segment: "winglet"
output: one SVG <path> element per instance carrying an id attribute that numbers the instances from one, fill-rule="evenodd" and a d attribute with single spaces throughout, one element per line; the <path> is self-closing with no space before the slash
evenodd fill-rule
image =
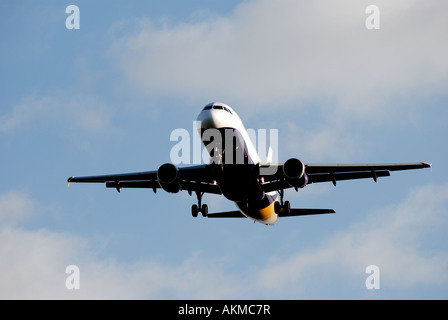
<path id="1" fill-rule="evenodd" d="M 431 172 L 432 172 L 432 164 L 430 163 L 424 162 L 420 163 L 422 164 L 423 168 L 430 168 Z"/>
<path id="2" fill-rule="evenodd" d="M 69 188 L 72 178 L 75 178 L 73 177 L 69 177 L 67 181 L 68 185 L 68 189 Z"/>

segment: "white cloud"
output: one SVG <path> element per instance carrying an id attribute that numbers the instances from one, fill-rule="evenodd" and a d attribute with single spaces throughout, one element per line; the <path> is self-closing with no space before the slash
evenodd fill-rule
<path id="1" fill-rule="evenodd" d="M 284 146 L 290 157 L 295 157 L 300 156 L 305 163 L 324 161 L 340 161 L 349 162 L 362 151 L 359 147 L 359 142 L 356 134 L 350 134 L 347 129 L 342 126 L 332 124 L 328 124 L 315 127 L 311 129 L 307 129 L 292 122 L 287 122 L 283 128 L 287 135 L 283 140 Z"/>
<path id="2" fill-rule="evenodd" d="M 117 36 L 111 51 L 129 82 L 149 96 L 174 96 L 204 104 L 214 100 L 227 102 L 244 117 L 265 112 L 271 115 L 274 111 L 295 124 L 303 138 L 301 156 L 309 157 L 309 161 L 348 161 L 366 150 L 371 141 L 364 141 L 363 133 L 370 126 L 406 124 L 419 118 L 420 114 L 429 112 L 427 100 L 444 93 L 448 82 L 448 44 L 445 40 L 448 23 L 444 13 L 448 10 L 448 3 L 440 1 L 430 3 L 416 0 L 378 1 L 374 3 L 380 8 L 381 30 L 367 30 L 365 26 L 367 1 L 279 1 L 255 0 L 242 2 L 229 16 L 217 16 L 172 24 L 163 24 L 143 18 L 134 23 L 139 26 Z M 311 127 L 304 126 L 304 121 L 321 124 Z M 298 150 L 294 144 L 287 151 Z"/>
<path id="3" fill-rule="evenodd" d="M 210 20 L 157 27 L 152 21 L 140 20 L 140 32 L 120 39 L 113 48 L 128 79 L 147 92 L 153 94 L 174 94 L 197 99 L 207 96 L 214 96 L 225 101 L 232 100 L 241 103 L 240 107 L 259 112 L 261 106 L 274 106 L 280 109 L 293 103 L 298 108 L 306 108 L 309 100 L 326 102 L 319 107 L 326 111 L 327 117 L 365 116 L 375 115 L 375 121 L 383 121 L 393 113 L 403 111 L 404 106 L 398 103 L 386 104 L 397 97 L 410 104 L 406 98 L 417 88 L 426 88 L 430 94 L 442 92 L 448 78 L 447 46 L 444 31 L 448 28 L 444 13 L 448 5 L 441 0 L 435 5 L 420 1 L 376 1 L 381 13 L 381 29 L 372 31 L 365 28 L 367 2 L 339 1 L 271 1 L 262 0 L 245 2 L 237 6 L 230 17 L 214 17 Z"/>
<path id="4" fill-rule="evenodd" d="M 5 226 L 9 226 L 14 225 L 29 218 L 34 210 L 34 206 L 32 201 L 25 195 L 19 192 L 15 191 L 11 191 L 3 195 L 0 195 L 0 230 Z"/>
<path id="5" fill-rule="evenodd" d="M 48 95 L 42 95 L 32 94 L 24 98 L 3 113 L 0 113 L 0 136 L 17 135 L 32 132 L 47 132 L 51 131 L 54 138 L 68 139 L 78 150 L 88 151 L 92 151 L 92 141 L 94 137 L 105 136 L 110 137 L 118 132 L 117 127 L 111 125 L 115 112 L 114 107 L 106 106 L 103 101 L 95 96 L 82 94 L 69 94 L 56 93 Z"/>
<path id="6" fill-rule="evenodd" d="M 425 287 L 436 288 L 447 283 L 448 253 L 442 244 L 428 248 L 427 242 L 431 235 L 443 232 L 448 219 L 448 184 L 423 186 L 414 190 L 400 203 L 366 215 L 366 219 L 324 239 L 320 245 L 297 252 L 281 259 L 274 255 L 263 265 L 251 266 L 249 261 L 246 268 L 238 272 L 226 270 L 226 259 L 212 259 L 200 253 L 194 254 L 178 264 L 171 265 L 163 262 L 143 261 L 129 263 L 98 257 L 87 239 L 69 234 L 47 230 L 32 230 L 4 225 L 0 231 L 0 295 L 1 299 L 119 299 L 136 298 L 171 299 L 272 298 L 300 298 L 338 295 L 338 289 L 352 292 L 351 297 L 365 291 L 364 282 L 367 276 L 364 272 L 367 265 L 373 264 L 378 265 L 381 271 L 381 284 L 389 291 Z M 5 205 L 5 195 L 1 197 L 2 213 L 14 212 L 19 216 L 24 216 L 29 207 L 35 207 L 26 195 L 15 193 L 15 204 Z M 66 275 L 65 268 L 73 263 L 80 268 L 80 290 L 68 290 L 65 286 Z M 339 287 L 334 287 L 335 278 Z"/>
<path id="7" fill-rule="evenodd" d="M 268 263 L 262 272 L 264 290 L 272 290 L 280 295 L 282 290 L 296 286 L 304 292 L 313 290 L 315 281 L 319 278 L 328 283 L 335 279 L 340 279 L 346 286 L 351 287 L 354 282 L 361 293 L 367 275 L 362 274 L 368 265 L 377 265 L 381 272 L 381 281 L 387 289 L 399 291 L 405 288 L 432 286 L 440 286 L 448 283 L 448 253 L 441 243 L 435 246 L 439 249 L 428 250 L 425 241 L 433 233 L 441 233 L 446 226 L 448 215 L 448 184 L 443 185 L 426 186 L 413 190 L 409 196 L 400 203 L 380 210 L 371 214 L 362 222 L 354 224 L 346 230 L 333 235 L 317 247 L 291 255 L 288 259 L 283 260 L 275 259 Z"/>
<path id="8" fill-rule="evenodd" d="M 194 255 L 176 266 L 166 265 L 149 261 L 139 262 L 130 264 L 117 261 L 113 259 L 101 259 L 92 254 L 92 249 L 85 239 L 65 233 L 60 233 L 47 230 L 28 230 L 8 228 L 0 231 L 0 254 L 2 258 L 0 262 L 0 299 L 140 299 L 144 298 L 153 299 L 177 299 L 182 298 L 197 299 L 218 298 L 238 293 L 233 285 L 235 281 L 228 281 L 233 277 L 224 272 L 215 261 Z M 68 290 L 64 284 L 68 276 L 65 272 L 67 265 L 77 265 L 79 268 L 80 290 Z"/>
<path id="9" fill-rule="evenodd" d="M 151 298 L 156 299 L 185 298 L 210 299 L 235 294 L 235 281 L 231 280 L 233 276 L 226 273 L 220 266 L 222 262 L 204 258 L 199 254 L 194 254 L 178 265 L 171 265 L 149 261 L 143 261 L 132 263 L 123 263 L 112 258 L 102 259 L 97 257 L 91 244 L 87 239 L 72 234 L 44 229 L 31 230 L 15 225 L 19 220 L 23 221 L 36 206 L 27 195 L 17 192 L 11 192 L 0 196 L 0 299 L 120 299 Z M 77 265 L 80 270 L 80 290 L 68 290 L 64 284 L 69 275 L 65 273 L 67 265 Z"/>
<path id="10" fill-rule="evenodd" d="M 23 99 L 18 104 L 11 107 L 8 112 L 0 115 L 0 132 L 7 133 L 32 127 L 32 128 L 49 125 L 80 128 L 85 130 L 94 131 L 99 131 L 108 128 L 111 117 L 114 111 L 109 108 L 106 108 L 102 102 L 92 96 L 84 95 L 68 95 L 55 94 L 43 96 L 31 95 Z"/>

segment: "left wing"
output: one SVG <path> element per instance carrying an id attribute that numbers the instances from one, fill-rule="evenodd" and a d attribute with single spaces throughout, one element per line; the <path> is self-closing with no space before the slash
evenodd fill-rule
<path id="1" fill-rule="evenodd" d="M 380 177 L 390 176 L 390 171 L 408 170 L 415 169 L 419 169 L 431 167 L 431 165 L 424 162 L 419 163 L 381 164 L 305 164 L 305 171 L 308 179 L 307 184 L 325 182 L 331 182 L 336 186 L 337 181 L 344 180 L 371 178 L 376 182 L 379 176 Z M 283 173 L 283 164 L 266 164 L 261 167 L 271 167 L 270 171 L 275 173 L 271 175 L 264 175 L 262 179 L 266 182 L 262 184 L 262 189 L 266 192 L 281 190 L 293 187 L 285 180 Z"/>
<path id="2" fill-rule="evenodd" d="M 158 188 L 164 188 L 160 185 L 158 177 L 158 170 L 151 171 L 130 173 L 92 176 L 72 177 L 68 178 L 68 184 L 73 183 L 105 183 L 107 188 L 116 188 L 119 193 L 122 188 L 151 188 L 155 193 Z M 181 190 L 185 190 L 189 192 L 201 192 L 217 194 L 222 194 L 220 188 L 214 183 L 212 173 L 210 167 L 207 165 L 202 165 L 196 166 L 182 168 L 178 168 L 175 184 L 177 191 L 169 191 L 172 192 L 176 192 Z"/>

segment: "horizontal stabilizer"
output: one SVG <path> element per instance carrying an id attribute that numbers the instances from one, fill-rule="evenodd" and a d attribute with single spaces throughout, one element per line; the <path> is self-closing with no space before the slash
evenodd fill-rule
<path id="1" fill-rule="evenodd" d="M 306 209 L 290 209 L 289 213 L 282 212 L 277 215 L 280 217 L 299 216 L 309 215 L 324 214 L 328 214 L 335 213 L 335 210 L 331 209 L 310 209 L 304 208 Z"/>
<path id="2" fill-rule="evenodd" d="M 247 218 L 239 211 L 229 211 L 225 212 L 211 213 L 206 216 L 209 218 Z"/>

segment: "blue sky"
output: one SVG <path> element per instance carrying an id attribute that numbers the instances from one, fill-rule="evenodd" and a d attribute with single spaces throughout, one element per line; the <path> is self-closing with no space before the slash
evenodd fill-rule
<path id="1" fill-rule="evenodd" d="M 32 298 L 97 299 L 131 298 L 158 299 L 448 299 L 448 250 L 445 243 L 448 226 L 447 122 L 448 82 L 446 1 L 375 1 L 380 11 L 380 30 L 365 29 L 367 1 L 162 1 L 21 1 L 2 1 L 0 5 L 0 151 L 0 298 Z M 170 160 L 170 133 L 177 128 L 186 128 L 193 136 L 193 121 L 203 106 L 212 101 L 223 101 L 236 110 L 248 128 L 279 129 L 279 161 L 294 157 L 309 163 L 431 162 L 433 169 L 393 173 L 375 183 L 369 180 L 312 185 L 296 193 L 288 190 L 285 197 L 296 207 L 335 208 L 336 215 L 281 219 L 273 228 L 240 219 L 192 219 L 189 208 L 197 200 L 185 193 L 175 195 L 147 190 L 123 190 L 120 194 L 101 185 L 66 185 L 66 177 L 151 170 Z M 80 8 L 80 30 L 67 30 L 65 8 L 72 3 Z M 382 288 L 369 291 L 365 285 L 367 265 L 378 265 Z M 65 285 L 67 265 L 77 265 L 80 270 L 80 290 L 68 290 Z M 210 211 L 234 210 L 234 204 L 212 194 L 204 197 Z"/>

